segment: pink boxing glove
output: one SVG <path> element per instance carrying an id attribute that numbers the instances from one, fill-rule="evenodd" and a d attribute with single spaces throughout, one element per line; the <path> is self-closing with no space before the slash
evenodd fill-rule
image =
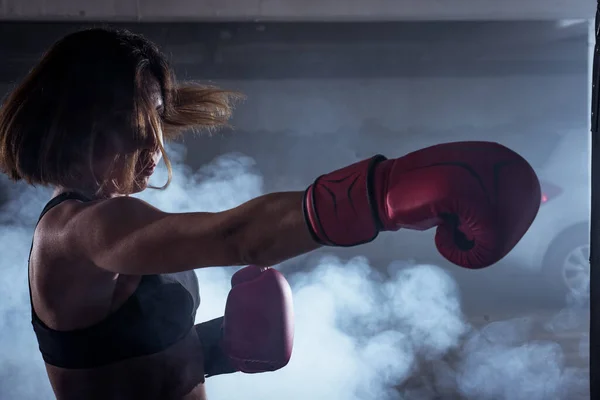
<path id="1" fill-rule="evenodd" d="M 294 320 L 292 294 L 289 284 L 279 271 L 269 268 L 262 268 L 255 266 L 248 266 L 235 273 L 231 279 L 232 287 L 227 299 L 223 327 L 222 350 L 229 359 L 233 367 L 242 372 L 249 373 L 257 373 L 277 370 L 288 364 L 292 353 L 294 334 Z"/>
<path id="2" fill-rule="evenodd" d="M 382 231 L 396 231 L 400 229 L 424 230 L 437 227 L 435 242 L 438 251 L 448 260 L 459 266 L 472 269 L 484 268 L 497 262 L 513 249 L 527 231 L 536 217 L 541 201 L 540 183 L 531 165 L 517 153 L 497 143 L 472 141 L 440 144 L 416 151 L 399 158 L 389 160 L 382 156 L 376 156 L 319 177 L 307 190 L 304 201 L 305 218 L 315 241 L 328 246 L 353 246 L 372 241 Z"/>

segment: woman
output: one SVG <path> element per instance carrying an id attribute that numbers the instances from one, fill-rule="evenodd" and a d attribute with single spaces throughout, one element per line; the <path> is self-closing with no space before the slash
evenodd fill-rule
<path id="1" fill-rule="evenodd" d="M 217 213 L 165 213 L 129 195 L 147 189 L 148 181 L 161 158 L 170 167 L 163 143 L 184 131 L 218 128 L 227 124 L 236 94 L 191 83 L 177 83 L 164 56 L 147 39 L 126 31 L 92 29 L 67 35 L 53 46 L 4 103 L 0 113 L 0 168 L 13 179 L 54 187 L 54 197 L 45 208 L 36 227 L 29 266 L 33 325 L 54 391 L 58 399 L 205 399 L 204 378 L 207 366 L 206 341 L 219 334 L 219 328 L 192 328 L 181 322 L 195 312 L 199 302 L 194 269 L 210 266 L 272 265 L 322 246 L 352 246 L 371 241 L 383 230 L 424 229 L 440 224 L 436 244 L 444 256 L 463 267 L 480 268 L 498 261 L 516 244 L 533 220 L 539 205 L 539 184 L 529 165 L 513 152 L 497 144 L 473 142 L 447 144 L 425 149 L 393 161 L 377 156 L 321 177 L 306 191 L 267 194 L 233 209 Z M 172 300 L 190 295 L 194 304 Z M 215 373 L 232 372 L 227 364 Z M 157 312 L 170 316 L 156 319 Z"/>

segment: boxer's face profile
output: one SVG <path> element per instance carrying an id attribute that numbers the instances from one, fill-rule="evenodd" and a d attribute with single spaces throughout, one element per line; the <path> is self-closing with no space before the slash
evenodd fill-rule
<path id="1" fill-rule="evenodd" d="M 153 108 L 149 113 L 156 114 L 153 123 L 145 127 L 148 131 L 139 137 L 131 134 L 129 126 L 116 126 L 110 128 L 107 136 L 94 152 L 93 163 L 90 175 L 86 178 L 92 182 L 80 182 L 84 186 L 96 185 L 101 192 L 103 197 L 110 197 L 123 193 L 121 188 L 128 186 L 129 180 L 133 181 L 126 194 L 139 193 L 148 187 L 149 180 L 163 156 L 164 146 L 164 138 L 161 123 L 159 118 L 164 109 L 164 103 L 158 83 L 154 80 L 148 84 L 151 88 L 150 97 Z"/>

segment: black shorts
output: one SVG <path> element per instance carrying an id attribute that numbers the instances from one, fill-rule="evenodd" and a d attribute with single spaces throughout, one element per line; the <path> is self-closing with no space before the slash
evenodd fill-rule
<path id="1" fill-rule="evenodd" d="M 223 352 L 221 346 L 223 318 L 221 317 L 195 325 L 196 332 L 202 344 L 204 359 L 204 369 L 205 377 L 209 377 L 217 375 L 228 374 L 238 372 L 232 366 L 228 358 Z"/>

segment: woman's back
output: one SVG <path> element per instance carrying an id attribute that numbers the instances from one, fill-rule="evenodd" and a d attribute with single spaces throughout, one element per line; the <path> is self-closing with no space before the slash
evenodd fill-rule
<path id="1" fill-rule="evenodd" d="M 80 257 L 78 249 L 63 241 L 63 230 L 68 228 L 68 221 L 90 202 L 85 197 L 74 193 L 63 193 L 49 202 L 41 215 L 30 259 L 30 280 L 32 291 L 32 321 L 55 393 L 60 398 L 148 398 L 181 398 L 203 381 L 202 349 L 192 325 L 199 302 L 197 281 L 193 270 L 175 274 L 132 276 L 115 274 L 95 267 L 91 262 Z"/>

